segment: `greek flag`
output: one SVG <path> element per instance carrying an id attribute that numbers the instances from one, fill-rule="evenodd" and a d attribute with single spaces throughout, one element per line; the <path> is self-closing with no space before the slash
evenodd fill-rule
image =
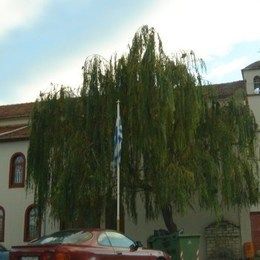
<path id="1" fill-rule="evenodd" d="M 113 166 L 119 166 L 119 165 L 121 161 L 121 145 L 123 137 L 122 132 L 122 126 L 120 117 L 120 113 L 119 100 L 117 103 L 117 114 L 116 123 L 114 139 L 114 146 L 115 144 L 114 151 Z"/>

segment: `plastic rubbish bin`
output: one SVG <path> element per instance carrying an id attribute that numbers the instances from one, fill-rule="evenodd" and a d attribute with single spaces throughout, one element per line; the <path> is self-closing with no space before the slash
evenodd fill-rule
<path id="1" fill-rule="evenodd" d="M 199 251 L 200 239 L 200 235 L 180 235 L 178 238 L 178 245 L 179 259 L 182 260 L 189 260 L 187 259 L 194 260 L 198 260 L 199 258 Z"/>
<path id="2" fill-rule="evenodd" d="M 175 234 L 168 234 L 170 235 L 154 236 L 150 236 L 147 241 L 147 243 L 148 247 L 154 249 L 161 250 L 167 253 L 172 256 L 173 259 L 177 259 L 178 251 L 178 236 Z"/>
<path id="3" fill-rule="evenodd" d="M 180 235 L 180 233 L 179 232 L 171 234 L 164 234 L 156 233 L 155 231 L 155 235 L 149 237 L 147 241 L 147 244 L 149 248 L 161 250 L 166 252 L 173 257 L 172 258 L 172 259 L 181 260 L 198 260 L 199 258 L 199 251 L 200 235 Z"/>

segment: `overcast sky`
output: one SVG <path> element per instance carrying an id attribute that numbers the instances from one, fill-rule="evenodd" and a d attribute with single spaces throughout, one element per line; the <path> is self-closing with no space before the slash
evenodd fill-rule
<path id="1" fill-rule="evenodd" d="M 121 54 L 127 52 L 127 47 L 137 29 L 146 24 L 154 27 L 161 36 L 165 50 L 170 55 L 182 50 L 192 50 L 205 61 L 207 68 L 206 79 L 213 83 L 229 82 L 242 79 L 240 70 L 252 62 L 260 59 L 260 37 L 259 20 L 260 0 L 119 0 L 0 0 L 0 104 L 9 104 L 33 101 L 38 97 L 40 91 L 50 90 L 50 83 L 68 85 L 74 87 L 80 86 L 82 79 L 82 66 L 86 57 L 95 54 L 99 54 L 107 58 L 116 53 Z"/>

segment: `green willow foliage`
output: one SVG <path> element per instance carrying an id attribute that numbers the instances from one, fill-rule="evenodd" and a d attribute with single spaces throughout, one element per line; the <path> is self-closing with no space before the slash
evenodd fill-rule
<path id="1" fill-rule="evenodd" d="M 160 39 L 153 29 L 145 26 L 135 34 L 128 54 L 107 62 L 97 56 L 85 62 L 83 86 L 78 93 L 66 88 L 43 95 L 36 101 L 31 118 L 30 144 L 28 154 L 28 185 L 34 185 L 36 201 L 41 215 L 49 206 L 53 216 L 69 226 L 86 226 L 93 223 L 98 224 L 105 208 L 112 204 L 115 193 L 115 175 L 111 169 L 111 163 L 113 156 L 113 140 L 116 112 L 116 101 L 120 99 L 123 130 L 121 173 L 121 183 L 122 201 L 134 219 L 136 216 L 136 201 L 139 193 L 145 204 L 147 218 L 156 218 L 163 207 L 170 204 L 177 212 L 183 212 L 197 197 L 199 205 L 203 208 L 217 210 L 223 206 L 230 207 L 247 205 L 258 202 L 257 164 L 255 160 L 254 147 L 256 125 L 251 110 L 239 98 L 233 97 L 224 103 L 218 100 L 216 95 L 207 88 L 202 86 L 200 74 L 201 64 L 192 52 L 173 59 L 164 53 Z"/>

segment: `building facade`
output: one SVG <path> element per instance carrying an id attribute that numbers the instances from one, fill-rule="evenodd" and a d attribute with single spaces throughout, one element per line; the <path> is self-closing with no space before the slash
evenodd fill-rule
<path id="1" fill-rule="evenodd" d="M 43 235 L 55 231 L 59 229 L 59 224 L 54 222 L 48 216 L 39 223 L 36 218 L 37 210 L 34 205 L 34 199 L 33 189 L 26 189 L 26 170 L 27 152 L 29 143 L 28 136 L 28 122 L 33 103 L 0 106 L 0 243 L 8 248 L 14 245 L 22 244 L 40 235 Z M 200 259 L 206 259 L 211 255 L 225 249 L 239 257 L 243 254 L 243 244 L 249 241 L 253 241 L 257 249 L 260 249 L 260 205 L 255 205 L 250 208 L 244 209 L 232 209 L 223 213 L 223 220 L 221 225 L 216 225 L 216 217 L 214 213 L 200 210 L 190 210 L 184 216 L 175 214 L 174 219 L 178 227 L 184 230 L 184 234 L 201 234 L 200 255 Z M 257 123 L 260 127 L 260 96 L 259 92 L 260 84 L 260 61 L 259 61 L 248 66 L 242 70 L 242 75 L 243 79 L 235 82 L 214 85 L 220 98 L 225 99 L 232 95 L 237 91 L 241 90 L 246 93 L 246 101 L 254 113 Z M 164 221 L 161 217 L 153 221 L 146 221 L 141 200 L 138 201 L 138 216 L 137 223 L 133 222 L 129 216 L 125 215 L 124 228 L 126 233 L 136 239 L 141 241 L 146 245 L 147 238 L 153 234 L 154 230 L 165 229 Z M 258 128 L 256 149 L 258 158 L 260 161 L 260 128 Z M 221 233 L 221 238 L 216 235 Z"/>
<path id="2" fill-rule="evenodd" d="M 243 79 L 246 85 L 247 101 L 249 105 L 255 116 L 256 122 L 258 126 L 257 133 L 256 154 L 258 162 L 260 168 L 260 61 L 256 62 L 251 64 L 243 69 L 242 72 Z M 250 217 L 251 237 L 256 249 L 260 251 L 260 205 L 256 205 L 251 207 L 250 212 Z"/>
<path id="3" fill-rule="evenodd" d="M 52 223 L 45 220 L 41 221 L 41 224 L 37 219 L 37 211 L 34 205 L 34 191 L 26 188 L 26 167 L 28 144 L 28 122 L 33 103 L 26 103 L 28 104 L 23 104 L 3 106 L 0 107 L 0 244 L 4 245 L 6 248 L 10 248 L 12 245 L 23 244 L 37 237 L 53 230 L 57 230 L 57 226 L 54 222 Z"/>

